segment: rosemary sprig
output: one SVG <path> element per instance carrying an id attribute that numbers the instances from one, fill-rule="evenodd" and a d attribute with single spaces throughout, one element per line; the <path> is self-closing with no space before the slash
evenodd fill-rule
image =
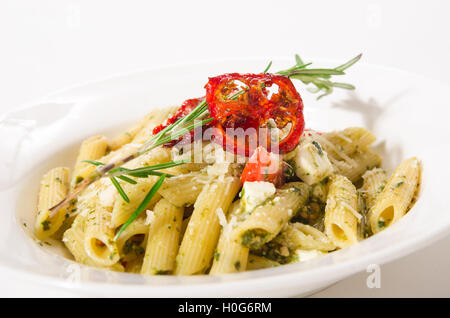
<path id="1" fill-rule="evenodd" d="M 191 160 L 181 160 L 177 161 L 149 166 L 133 169 L 128 169 L 123 167 L 119 167 L 115 169 L 111 170 L 107 173 L 112 183 L 123 200 L 129 204 L 130 200 L 125 191 L 121 185 L 116 178 L 120 179 L 128 183 L 133 184 L 137 184 L 136 181 L 126 176 L 126 175 L 139 178 L 146 178 L 150 175 L 162 176 L 163 175 L 166 177 L 172 177 L 173 175 L 156 171 L 155 170 L 167 169 L 173 167 L 189 162 Z M 106 165 L 100 161 L 90 160 L 83 160 L 82 162 L 90 163 L 96 166 L 101 166 Z"/>
<path id="2" fill-rule="evenodd" d="M 138 182 L 126 176 L 130 176 L 140 178 L 146 178 L 151 175 L 162 176 L 160 175 L 164 174 L 168 177 L 173 177 L 173 175 L 166 173 L 162 173 L 155 170 L 165 169 L 181 165 L 190 162 L 189 158 L 181 160 L 165 163 L 148 166 L 132 169 L 121 167 L 116 168 L 109 171 L 106 175 L 110 177 L 118 178 L 124 181 L 132 184 L 136 184 Z M 90 160 L 83 160 L 82 162 L 90 163 L 96 166 L 102 166 L 106 164 L 98 161 Z"/>
<path id="3" fill-rule="evenodd" d="M 121 227 L 117 233 L 114 238 L 114 241 L 116 241 L 123 231 L 142 213 L 148 205 L 161 186 L 167 174 L 163 174 L 153 186 L 147 194 L 144 199 L 138 207 L 126 222 Z"/>
<path id="4" fill-rule="evenodd" d="M 357 62 L 363 56 L 361 54 L 343 64 L 333 68 L 307 68 L 313 63 L 304 63 L 299 55 L 295 55 L 296 63 L 294 66 L 288 69 L 277 72 L 277 74 L 288 76 L 288 77 L 302 81 L 305 85 L 311 84 L 315 86 L 314 88 L 309 90 L 313 93 L 323 92 L 323 94 L 318 96 L 317 100 L 332 93 L 334 88 L 339 88 L 352 90 L 356 87 L 348 83 L 334 82 L 329 79 L 334 75 L 345 75 L 344 71 Z"/>

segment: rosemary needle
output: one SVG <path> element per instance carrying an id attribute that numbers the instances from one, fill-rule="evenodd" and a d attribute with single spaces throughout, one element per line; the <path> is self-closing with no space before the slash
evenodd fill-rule
<path id="1" fill-rule="evenodd" d="M 115 177 L 110 177 L 110 179 L 113 185 L 114 185 L 118 192 L 125 202 L 129 203 L 130 201 L 127 195 L 122 187 Z"/>
<path id="2" fill-rule="evenodd" d="M 121 227 L 117 233 L 114 238 L 114 241 L 116 241 L 123 231 L 142 213 L 146 208 L 163 183 L 166 176 L 166 174 L 163 174 L 153 186 L 147 194 L 141 203 L 138 207 L 129 218 Z"/>

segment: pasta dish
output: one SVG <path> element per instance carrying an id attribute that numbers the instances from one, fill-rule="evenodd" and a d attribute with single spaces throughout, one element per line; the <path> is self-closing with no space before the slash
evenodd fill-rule
<path id="1" fill-rule="evenodd" d="M 355 244 L 393 225 L 407 213 L 417 199 L 420 182 L 420 161 L 415 157 L 404 160 L 390 173 L 381 167 L 382 159 L 372 148 L 376 138 L 372 132 L 362 127 L 345 127 L 337 131 L 320 131 L 305 128 L 302 98 L 291 80 L 300 80 L 312 93 L 322 93 L 321 98 L 331 93 L 334 88 L 354 89 L 354 85 L 332 81 L 360 59 L 361 55 L 335 68 L 312 68 L 297 55 L 295 65 L 288 69 L 269 74 L 271 64 L 260 74 L 230 73 L 208 78 L 204 97 L 188 99 L 179 106 L 154 109 L 125 131 L 112 138 L 101 135 L 90 137 L 82 142 L 73 168 L 57 167 L 47 172 L 41 180 L 34 232 L 40 241 L 51 239 L 62 242 L 77 263 L 110 270 L 148 275 L 214 275 L 254 270 L 306 261 Z"/>

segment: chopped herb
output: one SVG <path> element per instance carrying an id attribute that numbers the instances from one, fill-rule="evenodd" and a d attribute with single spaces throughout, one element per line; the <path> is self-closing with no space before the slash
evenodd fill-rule
<path id="1" fill-rule="evenodd" d="M 395 187 L 396 188 L 397 188 L 404 184 L 404 182 L 402 181 L 400 182 L 399 182 L 393 186 Z"/>
<path id="2" fill-rule="evenodd" d="M 265 238 L 269 235 L 269 233 L 261 230 L 249 230 L 244 233 L 241 238 L 241 244 L 252 249 L 260 248 L 265 242 Z"/>
<path id="3" fill-rule="evenodd" d="M 119 182 L 118 182 L 116 178 L 112 177 L 110 177 L 110 179 L 112 183 L 124 201 L 128 203 L 130 202 L 130 200 L 122 187 Z"/>
<path id="4" fill-rule="evenodd" d="M 318 142 L 314 141 L 312 141 L 312 144 L 317 148 L 318 152 L 318 153 L 321 157 L 323 155 L 323 151 L 321 147 Z"/>
<path id="5" fill-rule="evenodd" d="M 326 185 L 329 181 L 329 177 L 325 177 L 325 178 L 320 181 L 320 182 L 322 185 Z"/>
<path id="6" fill-rule="evenodd" d="M 116 252 L 112 252 L 109 256 L 109 259 L 112 260 L 116 254 Z"/>
<path id="7" fill-rule="evenodd" d="M 41 223 L 43 227 L 43 230 L 46 231 L 50 230 L 50 223 L 51 223 L 48 219 L 46 220 Z"/>
<path id="8" fill-rule="evenodd" d="M 217 252 L 217 249 L 214 254 L 214 257 L 216 261 L 218 261 L 220 257 L 220 253 Z"/>
<path id="9" fill-rule="evenodd" d="M 240 261 L 236 261 L 234 264 L 235 269 L 239 271 L 239 270 L 241 266 Z"/>
<path id="10" fill-rule="evenodd" d="M 85 179 L 81 176 L 77 176 L 75 182 L 76 185 L 83 181 Z"/>
<path id="11" fill-rule="evenodd" d="M 288 180 L 289 180 L 295 177 L 295 173 L 294 166 L 291 162 L 285 162 L 284 166 L 285 168 L 283 173 L 285 178 Z"/>
<path id="12" fill-rule="evenodd" d="M 387 225 L 386 224 L 384 221 L 380 220 L 379 222 L 378 220 L 378 226 L 379 228 L 383 228 Z"/>
<path id="13" fill-rule="evenodd" d="M 291 191 L 296 193 L 300 193 L 301 196 L 302 190 L 301 189 L 294 186 L 294 187 L 291 188 Z"/>
<path id="14" fill-rule="evenodd" d="M 56 177 L 55 180 L 61 183 L 63 183 L 61 179 L 58 177 Z"/>
<path id="15" fill-rule="evenodd" d="M 171 273 L 171 271 L 169 270 L 156 270 L 155 273 L 155 275 L 167 275 Z"/>

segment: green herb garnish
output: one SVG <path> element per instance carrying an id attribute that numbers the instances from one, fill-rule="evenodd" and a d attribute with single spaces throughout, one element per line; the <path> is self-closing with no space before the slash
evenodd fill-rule
<path id="1" fill-rule="evenodd" d="M 164 173 L 153 186 L 147 194 L 141 203 L 138 207 L 129 218 L 121 227 L 117 233 L 114 238 L 114 241 L 118 240 L 117 239 L 126 228 L 143 212 L 150 202 L 161 186 L 166 176 Z"/>
<path id="2" fill-rule="evenodd" d="M 399 182 L 393 186 L 396 188 L 397 188 L 404 184 L 404 181 L 400 181 L 402 182 Z"/>
<path id="3" fill-rule="evenodd" d="M 312 143 L 316 148 L 318 151 L 318 153 L 321 157 L 323 155 L 323 151 L 320 145 L 317 141 L 312 141 Z"/>
<path id="4" fill-rule="evenodd" d="M 46 231 L 50 230 L 50 223 L 51 223 L 48 219 L 42 222 L 41 223 L 43 227 L 43 230 Z"/>
<path id="5" fill-rule="evenodd" d="M 124 190 L 120 184 L 115 177 L 110 177 L 110 179 L 112 183 L 117 190 L 118 192 L 125 202 L 129 203 L 130 201 L 127 195 Z"/>
<path id="6" fill-rule="evenodd" d="M 347 83 L 335 82 L 330 81 L 330 78 L 334 75 L 345 75 L 344 71 L 361 59 L 362 54 L 359 55 L 345 63 L 334 68 L 307 68 L 313 63 L 304 63 L 298 54 L 295 56 L 296 60 L 296 65 L 288 69 L 276 73 L 278 74 L 288 76 L 288 77 L 302 81 L 305 85 L 311 84 L 316 87 L 309 91 L 313 93 L 325 92 L 316 99 L 319 99 L 332 93 L 334 88 L 339 88 L 351 90 L 355 89 L 355 86 Z"/>

